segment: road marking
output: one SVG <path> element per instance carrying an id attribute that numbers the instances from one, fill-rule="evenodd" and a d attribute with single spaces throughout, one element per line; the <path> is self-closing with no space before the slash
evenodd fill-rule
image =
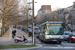
<path id="1" fill-rule="evenodd" d="M 57 45 L 57 47 L 63 47 L 61 45 Z"/>
<path id="2" fill-rule="evenodd" d="M 75 49 L 75 47 L 42 47 L 45 48 L 56 49 Z"/>

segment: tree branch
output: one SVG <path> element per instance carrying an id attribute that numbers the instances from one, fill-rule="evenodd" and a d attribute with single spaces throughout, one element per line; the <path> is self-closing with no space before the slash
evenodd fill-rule
<path id="1" fill-rule="evenodd" d="M 4 14 L 6 14 L 10 13 L 14 8 L 17 4 L 18 5 L 19 2 L 14 5 L 13 6 L 9 11 Z"/>

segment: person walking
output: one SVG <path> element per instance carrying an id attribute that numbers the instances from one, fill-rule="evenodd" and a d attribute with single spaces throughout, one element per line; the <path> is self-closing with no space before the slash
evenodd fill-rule
<path id="1" fill-rule="evenodd" d="M 12 33 L 12 37 L 13 39 L 16 35 L 16 29 L 13 29 Z"/>

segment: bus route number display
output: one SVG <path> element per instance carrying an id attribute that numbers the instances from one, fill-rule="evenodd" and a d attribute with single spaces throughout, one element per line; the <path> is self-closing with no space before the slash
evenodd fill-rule
<path id="1" fill-rule="evenodd" d="M 51 22 L 51 25 L 62 25 L 60 24 L 52 24 Z"/>

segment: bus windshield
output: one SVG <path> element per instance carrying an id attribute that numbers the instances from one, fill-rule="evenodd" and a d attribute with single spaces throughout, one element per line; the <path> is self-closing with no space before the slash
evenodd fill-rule
<path id="1" fill-rule="evenodd" d="M 62 35 L 64 30 L 62 25 L 50 25 L 48 26 L 47 27 L 46 31 L 47 33 L 45 34 L 50 35 Z"/>

